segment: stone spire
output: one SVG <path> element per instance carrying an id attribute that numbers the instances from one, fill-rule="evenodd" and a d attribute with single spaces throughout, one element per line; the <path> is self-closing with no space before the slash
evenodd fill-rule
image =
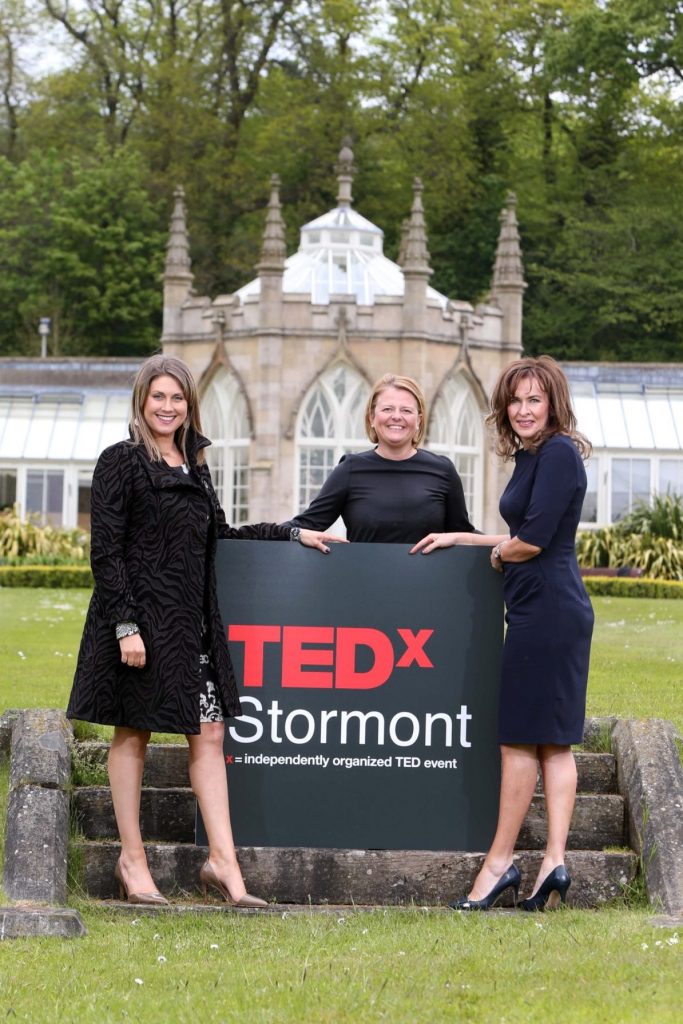
<path id="1" fill-rule="evenodd" d="M 174 192 L 174 207 L 170 222 L 166 254 L 165 268 L 163 276 L 163 325 L 162 340 L 170 340 L 182 332 L 182 318 L 181 307 L 192 293 L 193 277 L 189 252 L 189 240 L 186 223 L 186 212 L 184 200 L 185 192 L 179 185 Z"/>
<path id="2" fill-rule="evenodd" d="M 491 301 L 500 308 L 503 314 L 502 340 L 506 348 L 513 348 L 521 351 L 522 343 L 522 308 L 523 294 L 526 287 L 516 212 L 517 199 L 515 194 L 510 192 L 500 216 L 501 225 L 499 234 L 491 286 Z"/>
<path id="3" fill-rule="evenodd" d="M 339 207 L 350 207 L 352 204 L 352 187 L 353 177 L 355 173 L 354 157 L 353 152 L 350 146 L 350 139 L 347 138 L 343 140 L 342 148 L 339 153 L 336 167 L 338 183 L 338 187 L 337 202 Z"/>
<path id="4" fill-rule="evenodd" d="M 282 216 L 279 192 L 281 182 L 279 176 L 275 174 L 270 179 L 271 189 L 259 263 L 256 268 L 260 281 L 259 320 L 262 327 L 281 328 L 283 316 L 282 301 L 286 253 L 285 234 L 285 224 Z"/>
<path id="5" fill-rule="evenodd" d="M 413 184 L 414 196 L 404 249 L 404 260 L 402 266 L 404 274 L 421 277 L 426 281 L 432 275 L 432 270 L 429 265 L 430 258 L 427 246 L 427 240 L 422 199 L 423 186 L 420 178 L 415 178 Z"/>
<path id="6" fill-rule="evenodd" d="M 500 221 L 501 225 L 496 252 L 491 291 L 492 297 L 497 297 L 499 289 L 512 287 L 523 290 L 526 286 L 524 279 L 524 272 L 516 212 L 517 199 L 515 193 L 510 192 L 507 197 L 505 206 L 500 214 Z"/>
<path id="7" fill-rule="evenodd" d="M 185 195 L 184 190 L 181 186 L 177 186 L 174 192 L 174 206 L 169 229 L 169 238 L 167 244 L 164 280 L 183 281 L 188 282 L 188 293 L 193 279 L 189 249 L 189 239 L 186 224 L 186 212 L 184 199 Z"/>
<path id="8" fill-rule="evenodd" d="M 432 271 L 429 265 L 429 257 L 422 199 L 423 184 L 419 178 L 415 178 L 413 185 L 414 195 L 404 248 L 404 258 L 402 266 L 404 279 L 403 314 L 403 329 L 408 334 L 422 333 L 427 330 L 427 284 Z"/>
<path id="9" fill-rule="evenodd" d="M 270 181 L 271 189 L 259 263 L 256 268 L 260 277 L 265 273 L 282 275 L 286 256 L 285 225 L 282 215 L 279 194 L 281 182 L 278 174 L 272 174 Z"/>

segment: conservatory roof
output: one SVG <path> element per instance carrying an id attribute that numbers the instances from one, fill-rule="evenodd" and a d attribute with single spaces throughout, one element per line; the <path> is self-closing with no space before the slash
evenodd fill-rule
<path id="1" fill-rule="evenodd" d="M 310 295 L 312 304 L 328 304 L 332 295 L 354 295 L 359 305 L 373 305 L 380 296 L 402 298 L 404 291 L 404 277 L 401 267 L 383 255 L 383 231 L 349 206 L 342 204 L 303 226 L 300 233 L 300 245 L 298 251 L 286 259 L 283 283 L 283 292 Z M 255 278 L 236 292 L 242 302 L 260 294 L 260 278 Z M 428 286 L 427 297 L 445 309 L 448 301 L 447 297 Z"/>
<path id="2" fill-rule="evenodd" d="M 586 435 L 595 448 L 654 450 L 683 450 L 683 364 L 563 363 L 563 368 L 569 380 L 579 430 Z"/>
<path id="3" fill-rule="evenodd" d="M 112 359 L 95 360 L 81 359 L 0 359 L 0 458 L 59 461 L 94 461 L 105 447 L 128 436 L 131 384 L 140 361 Z"/>

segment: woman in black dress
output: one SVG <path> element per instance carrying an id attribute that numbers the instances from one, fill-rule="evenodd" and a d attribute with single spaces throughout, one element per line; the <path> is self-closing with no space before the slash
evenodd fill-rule
<path id="1" fill-rule="evenodd" d="M 71 718 L 115 726 L 108 761 L 112 798 L 122 847 L 114 874 L 129 902 L 156 904 L 166 902 L 152 881 L 141 837 L 139 821 L 141 786 L 146 747 L 152 730 L 187 735 L 191 783 L 198 800 L 209 841 L 209 856 L 200 873 L 200 881 L 217 889 L 225 899 L 243 906 L 265 906 L 264 901 L 247 894 L 236 856 L 231 827 L 223 749 L 224 718 L 242 714 L 217 598 L 215 568 L 217 539 L 297 540 L 327 552 L 326 535 L 266 523 L 230 528 L 218 501 L 203 453 L 210 442 L 201 435 L 197 390 L 189 369 L 181 360 L 160 355 L 148 359 L 139 370 L 133 388 L 130 439 L 107 448 L 98 459 L 92 482 L 91 527 L 91 560 L 95 585 L 87 615 L 67 714 Z"/>
<path id="2" fill-rule="evenodd" d="M 516 841 L 533 795 L 540 762 L 548 821 L 547 847 L 531 895 L 521 903 L 524 910 L 537 910 L 563 902 L 571 882 L 563 861 L 576 793 L 576 766 L 570 745 L 582 742 L 590 648 L 594 616 L 576 561 L 575 538 L 586 488 L 583 460 L 590 455 L 590 444 L 577 431 L 567 381 L 558 364 L 548 356 L 515 361 L 505 368 L 493 392 L 489 422 L 497 430 L 497 453 L 516 462 L 513 475 L 500 500 L 500 511 L 511 531 L 506 535 L 433 534 L 424 538 L 412 550 L 425 553 L 456 544 L 490 544 L 492 568 L 503 572 L 508 627 L 503 648 L 499 716 L 502 771 L 499 819 L 495 837 L 469 895 L 450 904 L 455 909 L 470 910 L 489 909 L 507 888 L 519 889 L 520 873 L 512 861 Z"/>
<path id="3" fill-rule="evenodd" d="M 341 516 L 346 526 L 348 539 L 353 542 L 414 543 L 430 531 L 473 531 L 466 509 L 462 484 L 453 464 L 448 458 L 418 448 L 426 432 L 425 400 L 419 385 L 410 377 L 386 374 L 376 382 L 366 406 L 365 417 L 366 433 L 375 447 L 371 450 L 344 456 L 309 507 L 290 521 L 290 525 L 325 531 Z"/>

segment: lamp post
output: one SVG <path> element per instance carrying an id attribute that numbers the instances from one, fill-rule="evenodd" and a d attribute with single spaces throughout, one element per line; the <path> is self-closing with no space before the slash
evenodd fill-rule
<path id="1" fill-rule="evenodd" d="M 41 317 L 40 320 L 38 329 L 41 341 L 41 358 L 46 358 L 47 354 L 47 339 L 50 333 L 51 325 L 51 319 L 48 317 Z"/>

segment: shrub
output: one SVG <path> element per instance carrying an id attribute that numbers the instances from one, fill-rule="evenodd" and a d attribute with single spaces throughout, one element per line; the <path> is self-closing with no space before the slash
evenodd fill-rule
<path id="1" fill-rule="evenodd" d="M 0 512 L 0 562 L 15 565 L 37 563 L 42 565 L 51 564 L 73 564 L 86 563 L 88 559 L 88 537 L 83 531 L 58 529 L 50 526 L 42 526 L 31 520 L 21 520 L 15 507 L 11 510 Z"/>
<path id="2" fill-rule="evenodd" d="M 579 534 L 577 538 L 577 558 L 581 567 L 608 567 L 618 568 L 622 566 L 641 568 L 647 576 L 663 580 L 683 580 L 683 496 L 667 494 L 663 496 L 654 496 L 650 505 L 639 503 L 628 516 L 616 525 Z"/>

